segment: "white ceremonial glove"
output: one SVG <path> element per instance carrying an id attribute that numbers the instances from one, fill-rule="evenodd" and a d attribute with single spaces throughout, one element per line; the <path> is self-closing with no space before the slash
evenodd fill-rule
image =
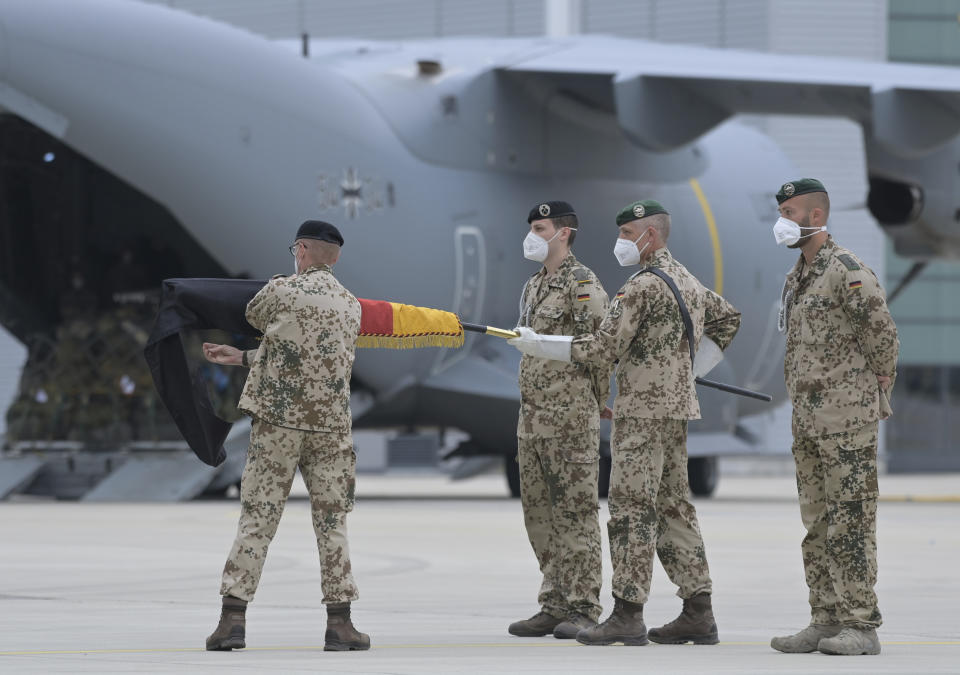
<path id="1" fill-rule="evenodd" d="M 703 336 L 700 341 L 700 345 L 695 355 L 693 366 L 693 372 L 695 377 L 702 377 L 706 375 L 717 365 L 724 359 L 723 352 L 715 342 L 707 336 Z"/>
<path id="2" fill-rule="evenodd" d="M 520 333 L 520 337 L 509 339 L 508 343 L 527 355 L 540 358 L 569 362 L 571 358 L 571 352 L 572 336 L 541 335 L 526 327 L 518 327 L 514 330 Z"/>

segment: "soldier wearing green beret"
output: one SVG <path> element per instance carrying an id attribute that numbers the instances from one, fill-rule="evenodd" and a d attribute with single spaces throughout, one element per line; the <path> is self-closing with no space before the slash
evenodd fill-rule
<path id="1" fill-rule="evenodd" d="M 724 350 L 739 329 L 740 314 L 729 302 L 703 286 L 666 248 L 671 226 L 669 213 L 657 201 L 647 200 L 632 203 L 618 213 L 616 220 L 620 233 L 613 252 L 621 266 L 645 265 L 620 288 L 598 330 L 578 337 L 541 335 L 525 328 L 510 343 L 528 355 L 582 364 L 617 364 L 617 396 L 614 409 L 606 413 L 613 418 L 613 456 L 609 498 L 610 521 L 608 525 L 613 571 L 614 610 L 602 624 L 579 632 L 576 639 L 584 644 L 605 645 L 620 642 L 629 645 L 647 645 L 648 639 L 642 608 L 648 597 L 655 553 L 683 599 L 683 613 L 674 621 L 649 632 L 649 639 L 664 643 L 715 644 L 719 640 L 711 602 L 712 584 L 694 506 L 689 499 L 686 445 L 688 420 L 700 418 L 689 339 L 695 349 L 706 336 Z M 671 278 L 689 313 L 694 336 L 687 335 L 679 302 L 665 279 L 648 272 L 651 268 Z"/>
<path id="2" fill-rule="evenodd" d="M 781 216 L 773 228 L 777 243 L 802 252 L 786 279 L 781 296 L 780 331 L 786 332 L 785 379 L 793 407 L 793 447 L 802 520 L 807 532 L 801 546 L 811 609 L 811 624 L 795 635 L 773 638 L 770 645 L 781 652 L 820 652 L 845 655 L 878 654 L 881 648 L 875 629 L 882 623 L 874 588 L 877 576 L 876 541 L 878 420 L 891 415 L 888 397 L 895 376 L 899 344 L 896 327 L 887 307 L 884 292 L 875 274 L 854 254 L 836 244 L 826 230 L 830 209 L 829 196 L 820 180 L 805 178 L 783 184 L 776 196 Z"/>
<path id="3" fill-rule="evenodd" d="M 609 394 L 610 367 L 593 367 L 523 356 L 519 374 L 521 401 L 517 432 L 522 506 L 527 533 L 543 576 L 538 595 L 540 611 L 530 618 L 512 623 L 507 631 L 517 636 L 552 636 L 562 639 L 574 639 L 579 630 L 596 625 L 601 611 L 599 596 L 602 579 L 602 540 L 598 516 L 599 422 Z M 535 205 L 528 215 L 529 231 L 523 243 L 524 257 L 543 265 L 526 283 L 521 295 L 519 324 L 547 334 L 576 334 L 593 333 L 609 307 L 607 295 L 595 274 L 576 259 L 571 249 L 579 228 L 578 217 L 568 202 L 552 201 Z"/>

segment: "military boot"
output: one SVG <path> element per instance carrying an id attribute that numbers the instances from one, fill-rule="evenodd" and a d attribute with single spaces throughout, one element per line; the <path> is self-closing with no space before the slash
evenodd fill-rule
<path id="1" fill-rule="evenodd" d="M 836 655 L 878 655 L 881 650 L 880 643 L 874 628 L 863 629 L 848 626 L 843 628 L 835 637 L 823 637 L 818 644 L 819 651 L 825 654 Z"/>
<path id="2" fill-rule="evenodd" d="M 370 646 L 369 636 L 356 630 L 352 623 L 350 612 L 350 602 L 327 604 L 327 611 L 328 616 L 325 637 L 324 651 L 339 651 L 368 650 Z"/>
<path id="3" fill-rule="evenodd" d="M 572 613 L 567 619 L 556 626 L 553 632 L 554 637 L 558 639 L 575 639 L 579 631 L 584 629 L 591 628 L 597 625 L 597 622 L 582 614 L 576 613 Z"/>
<path id="4" fill-rule="evenodd" d="M 700 593 L 688 599 L 684 599 L 682 612 L 676 619 L 661 627 L 650 629 L 649 634 L 649 639 L 654 642 L 662 644 L 683 644 L 689 642 L 694 644 L 711 645 L 718 643 L 718 632 L 712 610 L 711 595 L 707 593 Z"/>
<path id="5" fill-rule="evenodd" d="M 798 633 L 789 636 L 775 637 L 771 640 L 771 647 L 779 651 L 787 653 L 808 653 L 817 651 L 819 642 L 823 639 L 837 636 L 843 627 L 837 625 L 811 624 Z"/>
<path id="6" fill-rule="evenodd" d="M 563 620 L 543 611 L 541 611 L 528 619 L 517 621 L 510 624 L 508 628 L 508 632 L 513 635 L 523 637 L 540 637 L 552 634 L 554 630 Z"/>
<path id="7" fill-rule="evenodd" d="M 647 632 L 643 619 L 643 605 L 627 601 L 615 596 L 614 608 L 610 616 L 602 623 L 596 626 L 579 631 L 576 637 L 578 642 L 588 645 L 609 645 L 619 641 L 628 646 L 640 646 L 648 644 Z"/>
<path id="8" fill-rule="evenodd" d="M 221 614 L 218 626 L 215 630 L 206 640 L 206 650 L 213 651 L 239 649 L 245 648 L 245 614 L 247 602 L 238 598 L 228 595 L 223 597 Z"/>

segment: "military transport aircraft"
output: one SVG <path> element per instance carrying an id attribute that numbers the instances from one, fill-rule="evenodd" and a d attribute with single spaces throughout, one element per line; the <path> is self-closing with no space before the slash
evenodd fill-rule
<path id="1" fill-rule="evenodd" d="M 612 256 L 617 208 L 638 198 L 658 199 L 673 213 L 672 251 L 700 278 L 743 310 L 743 328 L 712 378 L 784 396 L 781 371 L 783 341 L 775 328 L 779 290 L 794 255 L 775 249 L 770 229 L 777 216 L 772 194 L 798 171 L 769 137 L 730 118 L 742 112 L 845 116 L 863 125 L 869 175 L 869 208 L 902 253 L 918 260 L 960 256 L 960 71 L 949 69 L 728 51 L 592 36 L 549 39 L 445 39 L 420 42 L 308 41 L 300 49 L 181 11 L 123 0 L 3 0 L 0 11 L 0 131 L 17 140 L 2 145 L 4 210 L 0 224 L 0 317 L 14 335 L 56 330 L 56 304 L 77 274 L 108 287 L 103 251 L 140 236 L 177 261 L 176 269 L 153 269 L 153 284 L 164 276 L 267 276 L 291 269 L 288 247 L 295 226 L 309 216 L 331 220 L 347 239 L 337 276 L 358 296 L 449 309 L 468 321 L 512 328 L 524 279 L 538 268 L 520 255 L 527 210 L 540 201 L 563 198 L 576 206 L 581 222 L 575 252 L 612 294 L 628 276 Z M 354 369 L 354 414 L 357 428 L 408 425 L 456 426 L 470 435 L 461 452 L 513 454 L 518 400 L 516 351 L 498 339 L 472 335 L 461 350 L 362 351 Z M 737 423 L 770 405 L 701 388 L 704 419 L 691 426 L 691 474 L 709 492 L 713 456 L 751 448 Z"/>

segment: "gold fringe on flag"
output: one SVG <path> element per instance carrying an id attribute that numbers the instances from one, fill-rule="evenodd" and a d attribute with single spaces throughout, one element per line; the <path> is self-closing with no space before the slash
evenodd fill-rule
<path id="1" fill-rule="evenodd" d="M 361 322 L 361 330 L 355 345 L 361 348 L 379 348 L 402 349 L 429 347 L 461 347 L 464 343 L 464 330 L 457 316 L 450 312 L 424 307 L 379 301 L 364 301 L 364 318 Z"/>
<path id="2" fill-rule="evenodd" d="M 404 349 L 428 347 L 445 347 L 460 348 L 464 343 L 464 333 L 459 335 L 439 334 L 428 334 L 403 336 L 389 335 L 359 335 L 355 343 L 358 348 L 373 348 Z"/>

